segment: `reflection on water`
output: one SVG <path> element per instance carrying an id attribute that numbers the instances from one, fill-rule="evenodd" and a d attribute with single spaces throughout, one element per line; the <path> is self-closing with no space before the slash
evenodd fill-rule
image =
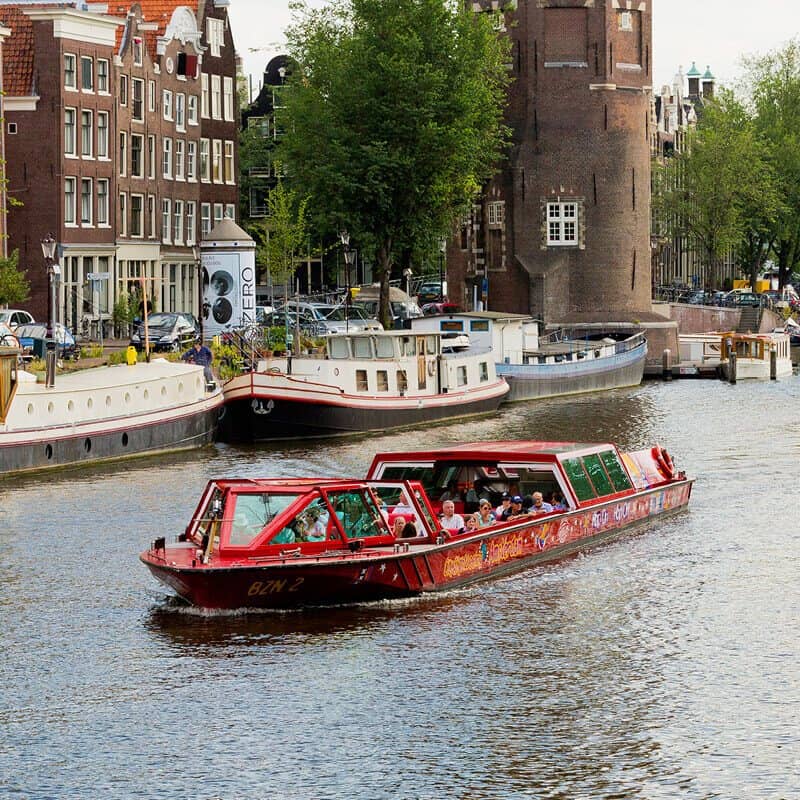
<path id="1" fill-rule="evenodd" d="M 797 774 L 800 616 L 796 522 L 791 503 L 800 439 L 796 418 L 797 378 L 777 383 L 656 382 L 631 390 L 512 406 L 490 417 L 379 436 L 250 447 L 216 446 L 197 452 L 0 481 L 0 731 L 0 796 L 26 798 L 541 798 L 788 798 L 800 796 Z M 402 450 L 473 439 L 613 440 L 630 449 L 662 443 L 697 480 L 690 510 L 582 555 L 484 584 L 428 598 L 284 613 L 210 614 L 184 608 L 155 583 L 136 558 L 152 538 L 182 531 L 207 478 L 224 475 L 362 475 L 376 450 Z"/>

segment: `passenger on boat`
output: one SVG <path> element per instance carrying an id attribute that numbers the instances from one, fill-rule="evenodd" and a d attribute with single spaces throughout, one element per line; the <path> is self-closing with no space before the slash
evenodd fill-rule
<path id="1" fill-rule="evenodd" d="M 442 528 L 452 531 L 460 531 L 465 527 L 465 523 L 463 517 L 455 512 L 455 507 L 452 500 L 447 500 L 443 502 L 442 511 L 442 515 L 440 519 L 440 524 Z"/>
<path id="2" fill-rule="evenodd" d="M 510 507 L 503 513 L 502 518 L 504 521 L 512 519 L 519 516 L 523 513 L 522 508 L 523 498 L 518 495 L 514 495 L 511 499 Z"/>
<path id="3" fill-rule="evenodd" d="M 479 514 L 470 514 L 466 520 L 466 530 L 470 532 L 477 530 L 480 526 L 479 521 Z"/>
<path id="4" fill-rule="evenodd" d="M 495 515 L 496 519 L 501 519 L 505 513 L 510 507 L 511 503 L 511 495 L 507 492 L 503 492 L 501 499 L 501 503 L 495 510 Z"/>
<path id="5" fill-rule="evenodd" d="M 406 519 L 402 516 L 396 516 L 393 523 L 392 528 L 392 532 L 395 537 L 399 538 L 403 536 L 403 532 L 407 524 Z"/>
<path id="6" fill-rule="evenodd" d="M 440 496 L 439 500 L 443 502 L 446 501 L 462 502 L 463 498 L 457 488 L 457 483 L 454 479 L 448 482 L 446 491 Z"/>
<path id="7" fill-rule="evenodd" d="M 534 492 L 533 497 L 533 503 L 529 513 L 538 514 L 548 513 L 553 511 L 553 506 L 549 503 L 543 501 L 543 496 L 541 492 Z"/>
<path id="8" fill-rule="evenodd" d="M 400 535 L 400 538 L 414 538 L 419 535 L 416 528 L 414 521 L 408 521 L 405 525 Z"/>
<path id="9" fill-rule="evenodd" d="M 550 497 L 550 503 L 554 511 L 563 511 L 567 510 L 566 502 L 563 496 L 560 492 L 553 492 Z"/>
<path id="10" fill-rule="evenodd" d="M 213 355 L 211 350 L 203 344 L 200 340 L 196 340 L 191 348 L 181 356 L 181 360 L 204 367 L 204 376 L 207 383 L 212 383 L 214 379 L 211 369 L 211 365 L 213 360 Z"/>
<path id="11" fill-rule="evenodd" d="M 485 527 L 494 524 L 496 520 L 495 516 L 491 510 L 491 506 L 488 500 L 482 500 L 480 504 L 478 515 L 477 514 L 479 527 Z"/>

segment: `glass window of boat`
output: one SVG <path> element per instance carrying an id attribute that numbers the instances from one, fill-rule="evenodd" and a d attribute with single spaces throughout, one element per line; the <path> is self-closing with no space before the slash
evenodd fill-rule
<path id="1" fill-rule="evenodd" d="M 598 496 L 603 496 L 614 493 L 615 489 L 600 460 L 598 454 L 588 455 L 583 457 L 583 463 L 585 468 L 589 475 Z"/>
<path id="2" fill-rule="evenodd" d="M 345 359 L 349 358 L 348 337 L 330 337 L 328 340 L 328 352 L 331 359 Z"/>
<path id="3" fill-rule="evenodd" d="M 416 355 L 416 341 L 414 337 L 401 337 L 400 341 L 401 345 L 401 351 L 402 355 L 408 356 L 412 356 Z"/>
<path id="4" fill-rule="evenodd" d="M 628 490 L 632 488 L 631 483 L 620 462 L 616 452 L 611 450 L 600 452 L 599 456 L 617 492 Z"/>
<path id="5" fill-rule="evenodd" d="M 226 517 L 231 520 L 228 541 L 231 546 L 248 546 L 276 516 L 284 511 L 301 496 L 297 494 L 279 494 L 262 492 L 260 493 L 243 493 L 234 496 L 235 504 L 231 512 L 226 510 Z"/>
<path id="6" fill-rule="evenodd" d="M 578 500 L 583 501 L 592 499 L 596 496 L 594 488 L 585 469 L 581 458 L 577 458 L 563 459 L 562 464 L 572 487 Z"/>
<path id="7" fill-rule="evenodd" d="M 488 362 L 479 362 L 479 372 L 480 382 L 484 382 L 488 381 L 489 374 L 488 373 Z"/>
<path id="8" fill-rule="evenodd" d="M 437 345 L 438 337 L 431 335 L 427 335 L 425 338 L 425 343 L 426 351 L 427 355 L 437 355 Z"/>
<path id="9" fill-rule="evenodd" d="M 375 338 L 377 355 L 378 358 L 395 358 L 394 341 L 395 337 L 391 336 L 379 336 Z"/>
<path id="10" fill-rule="evenodd" d="M 370 360 L 374 358 L 372 341 L 372 337 L 366 336 L 352 337 L 352 349 L 354 357 L 360 359 L 366 359 Z"/>
<path id="11" fill-rule="evenodd" d="M 388 534 L 387 527 L 374 498 L 368 489 L 353 489 L 344 491 L 330 492 L 328 498 L 347 538 L 352 539 L 364 538 Z"/>
<path id="12" fill-rule="evenodd" d="M 462 365 L 457 367 L 457 386 L 463 386 L 467 385 L 467 369 L 466 365 Z"/>
<path id="13" fill-rule="evenodd" d="M 368 381 L 367 370 L 361 369 L 356 369 L 356 387 L 357 391 L 368 391 Z"/>
<path id="14" fill-rule="evenodd" d="M 432 463 L 425 465 L 391 465 L 385 466 L 381 473 L 381 478 L 391 480 L 402 480 L 402 479 L 419 481 L 428 490 L 434 488 L 434 472 Z"/>
<path id="15" fill-rule="evenodd" d="M 397 385 L 397 389 L 399 393 L 406 393 L 408 386 L 407 375 L 405 370 L 398 370 L 396 374 Z"/>
<path id="16" fill-rule="evenodd" d="M 388 372 L 385 370 L 376 370 L 377 386 L 377 392 L 388 392 Z"/>
<path id="17" fill-rule="evenodd" d="M 302 509 L 290 522 L 268 540 L 270 544 L 287 544 L 324 541 L 328 539 L 339 539 L 339 534 L 335 525 L 331 525 L 330 514 L 327 504 L 318 496 Z"/>

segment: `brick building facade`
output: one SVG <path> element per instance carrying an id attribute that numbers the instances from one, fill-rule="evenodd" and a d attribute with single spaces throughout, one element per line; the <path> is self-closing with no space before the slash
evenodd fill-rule
<path id="1" fill-rule="evenodd" d="M 482 297 L 490 309 L 533 314 L 549 322 L 646 319 L 650 308 L 650 165 L 651 5 L 639 0 L 539 0 L 508 7 L 503 15 L 506 31 L 512 42 L 512 81 L 506 119 L 513 132 L 513 146 L 508 160 L 488 186 L 459 233 L 448 245 L 448 281 L 451 299 L 470 307 Z M 475 12 L 501 10 L 504 2 L 481 0 L 472 5 Z M 463 287 L 460 298 L 452 288 Z"/>
<path id="2" fill-rule="evenodd" d="M 9 213 L 9 246 L 20 250 L 20 265 L 27 270 L 32 292 L 29 308 L 41 319 L 47 308 L 47 284 L 39 243 L 49 232 L 58 240 L 62 277 L 59 288 L 59 318 L 73 330 L 100 316 L 109 321 L 116 298 L 144 285 L 156 309 L 199 312 L 198 259 L 195 244 L 225 213 L 236 218 L 238 105 L 235 93 L 235 55 L 224 0 L 200 0 L 196 10 L 169 0 L 144 0 L 130 7 L 117 6 L 112 14 L 60 6 L 0 5 L 0 20 L 12 30 L 5 55 L 9 190 L 25 205 Z M 90 273 L 109 273 L 109 280 L 91 284 Z"/>

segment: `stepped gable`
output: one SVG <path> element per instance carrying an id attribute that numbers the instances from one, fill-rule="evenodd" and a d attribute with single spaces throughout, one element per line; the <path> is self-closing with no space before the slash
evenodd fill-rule
<path id="1" fill-rule="evenodd" d="M 0 5 L 0 22 L 11 30 L 11 35 L 4 43 L 2 48 L 4 92 L 7 96 L 18 97 L 33 95 L 34 71 L 34 46 L 32 21 L 23 11 L 27 9 L 48 7 L 46 5 L 36 6 Z"/>
<path id="2" fill-rule="evenodd" d="M 109 3 L 108 12 L 125 17 L 133 7 L 138 6 L 141 10 L 143 22 L 156 25 L 157 30 L 143 30 L 143 36 L 148 54 L 155 60 L 157 56 L 157 39 L 164 34 L 175 10 L 182 6 L 189 8 L 199 20 L 198 5 L 197 0 L 188 0 L 188 2 L 181 2 L 177 0 L 140 0 L 136 4 Z M 119 51 L 124 33 L 123 28 L 117 32 L 117 51 Z"/>

